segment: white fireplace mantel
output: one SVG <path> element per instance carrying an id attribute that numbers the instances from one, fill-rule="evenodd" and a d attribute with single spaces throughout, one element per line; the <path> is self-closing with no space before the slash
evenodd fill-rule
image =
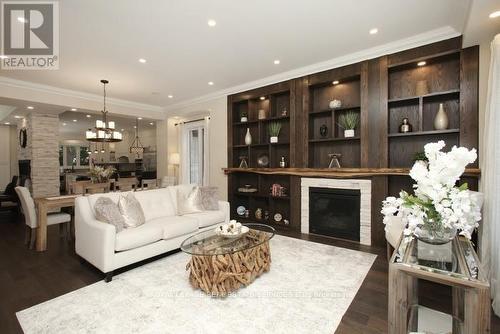
<path id="1" fill-rule="evenodd" d="M 308 234 L 309 232 L 309 187 L 326 188 L 360 190 L 360 243 L 366 245 L 371 245 L 371 180 L 359 179 L 341 179 L 319 178 L 301 178 L 301 232 Z"/>

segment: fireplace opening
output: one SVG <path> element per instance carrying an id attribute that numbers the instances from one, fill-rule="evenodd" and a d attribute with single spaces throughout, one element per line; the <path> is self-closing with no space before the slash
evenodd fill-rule
<path id="1" fill-rule="evenodd" d="M 310 233 L 357 241 L 360 242 L 360 190 L 324 188 L 309 187 L 309 225 Z"/>

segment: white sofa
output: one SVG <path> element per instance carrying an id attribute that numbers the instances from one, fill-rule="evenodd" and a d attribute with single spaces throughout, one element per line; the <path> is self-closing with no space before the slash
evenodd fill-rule
<path id="1" fill-rule="evenodd" d="M 178 187 L 190 187 L 194 185 L 181 185 L 171 187 L 134 192 L 135 196 L 142 206 L 146 219 L 146 223 L 136 228 L 130 228 L 117 233 L 114 226 L 97 220 L 95 216 L 94 205 L 99 197 L 107 197 L 118 203 L 119 196 L 127 193 L 118 193 L 96 194 L 77 198 L 75 206 L 75 248 L 77 254 L 106 274 L 106 282 L 111 281 L 114 270 L 163 253 L 177 249 L 186 238 L 202 230 L 213 228 L 219 224 L 229 222 L 229 202 L 219 201 L 219 211 L 208 211 L 178 216 L 176 196 Z"/>

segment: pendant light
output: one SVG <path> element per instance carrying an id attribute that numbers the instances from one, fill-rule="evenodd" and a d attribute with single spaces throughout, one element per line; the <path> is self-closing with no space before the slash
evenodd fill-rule
<path id="1" fill-rule="evenodd" d="M 114 121 L 108 121 L 107 118 L 108 111 L 106 108 L 106 85 L 110 82 L 104 79 L 100 81 L 103 85 L 103 92 L 104 100 L 102 114 L 102 120 L 96 120 L 95 127 L 92 129 L 88 129 L 85 134 L 86 139 L 91 142 L 102 142 L 100 143 L 109 142 L 119 142 L 123 140 L 122 133 L 116 130 Z"/>
<path id="2" fill-rule="evenodd" d="M 144 154 L 144 148 L 139 138 L 139 120 L 140 119 L 136 118 L 136 124 L 135 129 L 136 134 L 135 138 L 130 147 L 130 153 L 135 153 L 138 159 L 143 152 Z"/>

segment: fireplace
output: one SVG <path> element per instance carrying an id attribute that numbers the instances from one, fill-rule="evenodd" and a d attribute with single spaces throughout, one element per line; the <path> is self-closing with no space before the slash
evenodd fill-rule
<path id="1" fill-rule="evenodd" d="M 340 238 L 356 241 L 360 242 L 360 191 L 351 189 L 322 188 L 314 187 L 309 187 L 309 228 L 311 233 Z"/>
<path id="2" fill-rule="evenodd" d="M 306 234 L 310 233 L 346 239 L 366 245 L 371 245 L 371 180 L 365 179 L 305 178 L 301 178 L 301 232 Z"/>

